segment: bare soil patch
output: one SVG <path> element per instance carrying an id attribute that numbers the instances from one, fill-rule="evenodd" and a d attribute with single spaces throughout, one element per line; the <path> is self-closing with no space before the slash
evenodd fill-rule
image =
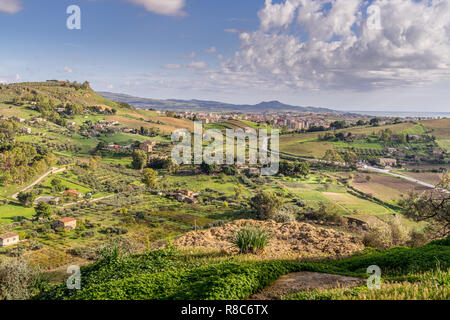
<path id="1" fill-rule="evenodd" d="M 299 272 L 285 275 L 281 277 L 271 285 L 265 288 L 260 292 L 252 296 L 250 300 L 274 300 L 279 299 L 286 295 L 302 291 L 307 291 L 317 289 L 319 290 L 337 288 L 352 288 L 360 286 L 364 284 L 365 280 L 358 278 L 335 275 L 310 272 Z"/>
<path id="2" fill-rule="evenodd" d="M 188 233 L 175 240 L 174 245 L 187 248 L 203 248 L 223 250 L 230 254 L 237 254 L 239 250 L 233 243 L 236 232 L 245 227 L 259 227 L 267 231 L 270 237 L 269 242 L 262 256 L 269 257 L 291 256 L 297 258 L 340 257 L 351 255 L 356 252 L 364 249 L 362 242 L 356 237 L 346 233 L 320 227 L 316 227 L 306 223 L 295 222 L 291 223 L 277 223 L 273 221 L 238 220 L 229 223 L 222 226 Z"/>

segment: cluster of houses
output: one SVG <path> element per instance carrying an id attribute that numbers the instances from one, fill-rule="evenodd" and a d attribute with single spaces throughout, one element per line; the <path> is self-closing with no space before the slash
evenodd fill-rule
<path id="1" fill-rule="evenodd" d="M 205 124 L 216 122 L 222 122 L 232 120 L 246 120 L 262 124 L 270 123 L 272 126 L 283 128 L 287 128 L 293 131 L 298 130 L 307 129 L 314 126 L 318 127 L 322 126 L 326 128 L 330 126 L 331 121 L 322 115 L 312 113 L 308 114 L 290 113 L 278 113 L 256 114 L 229 113 L 225 114 L 221 113 L 203 112 L 191 112 L 186 111 L 177 113 L 178 117 L 194 120 L 201 121 Z"/>
<path id="2" fill-rule="evenodd" d="M 77 220 L 73 218 L 67 217 L 68 218 L 64 218 L 58 219 L 53 221 L 52 226 L 53 229 L 63 229 L 72 230 L 76 229 L 77 225 Z M 0 234 L 0 247 L 5 247 L 10 246 L 16 244 L 20 242 L 20 237 L 17 233 L 13 232 L 6 232 L 8 233 Z"/>
<path id="3" fill-rule="evenodd" d="M 153 148 L 156 146 L 157 142 L 152 140 L 148 140 L 140 144 L 138 148 L 132 145 L 125 145 L 123 146 L 116 144 L 113 143 L 106 146 L 106 150 L 111 151 L 124 151 L 138 149 L 143 151 L 148 154 L 153 152 Z"/>

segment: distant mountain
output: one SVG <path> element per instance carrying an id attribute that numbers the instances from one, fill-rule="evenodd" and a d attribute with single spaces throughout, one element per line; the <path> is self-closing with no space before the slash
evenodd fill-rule
<path id="1" fill-rule="evenodd" d="M 212 112 L 256 112 L 260 113 L 273 112 L 299 112 L 322 113 L 341 113 L 343 112 L 333 110 L 326 108 L 294 106 L 285 104 L 278 101 L 262 102 L 255 105 L 243 105 L 231 104 L 214 101 L 192 100 L 180 100 L 176 99 L 162 100 L 146 98 L 141 98 L 128 95 L 108 92 L 97 92 L 102 96 L 113 101 L 121 102 L 125 102 L 135 107 L 145 109 L 169 110 L 176 111 Z"/>

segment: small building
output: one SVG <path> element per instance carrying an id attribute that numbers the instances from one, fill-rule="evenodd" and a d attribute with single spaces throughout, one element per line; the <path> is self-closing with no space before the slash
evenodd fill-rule
<path id="1" fill-rule="evenodd" d="M 153 151 L 153 147 L 156 145 L 156 141 L 150 140 L 147 141 L 141 144 L 140 149 L 141 150 L 147 153 L 151 153 Z"/>
<path id="2" fill-rule="evenodd" d="M 8 232 L 10 233 L 1 234 L 0 237 L 0 247 L 4 247 L 9 246 L 15 244 L 19 242 L 19 235 L 13 232 Z"/>
<path id="3" fill-rule="evenodd" d="M 386 166 L 393 167 L 397 166 L 397 161 L 396 159 L 388 158 L 381 158 L 377 160 L 378 164 L 382 166 Z"/>
<path id="4" fill-rule="evenodd" d="M 36 198 L 34 202 L 36 204 L 38 204 L 40 202 L 47 202 L 45 203 L 55 202 L 55 203 L 59 202 L 60 198 L 59 197 L 47 196 L 41 196 L 37 198 Z"/>
<path id="5" fill-rule="evenodd" d="M 58 228 L 62 228 L 66 229 L 71 230 L 75 229 L 77 226 L 77 220 L 73 218 L 67 217 L 69 218 L 62 218 L 54 221 L 52 225 L 52 228 L 56 229 Z"/>
<path id="6" fill-rule="evenodd" d="M 76 190 L 65 190 L 64 193 L 65 196 L 69 196 L 74 197 L 81 198 L 85 195 L 84 194 Z"/>

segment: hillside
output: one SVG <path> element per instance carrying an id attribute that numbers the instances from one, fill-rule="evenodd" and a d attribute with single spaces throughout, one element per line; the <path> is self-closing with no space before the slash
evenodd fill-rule
<path id="1" fill-rule="evenodd" d="M 256 112 L 260 113 L 275 112 L 300 112 L 323 113 L 341 113 L 343 112 L 333 110 L 326 108 L 295 106 L 284 104 L 278 101 L 261 102 L 261 103 L 253 105 L 245 105 L 231 104 L 214 101 L 192 100 L 181 100 L 175 99 L 163 100 L 135 97 L 130 95 L 107 92 L 99 92 L 102 96 L 114 101 L 119 101 L 126 102 L 136 107 L 146 109 L 168 110 L 177 111 L 208 112 Z"/>
<path id="2" fill-rule="evenodd" d="M 373 292 L 374 300 L 378 296 L 388 299 L 402 299 L 404 294 L 410 299 L 436 299 L 445 300 L 449 298 L 449 284 L 450 250 L 448 240 L 414 248 L 396 248 L 382 252 L 367 250 L 352 257 L 340 260 L 328 260 L 312 262 L 285 260 L 260 261 L 254 257 L 243 259 L 222 257 L 215 252 L 205 252 L 198 254 L 181 251 L 171 248 L 133 256 L 121 256 L 119 252 L 107 255 L 103 260 L 82 269 L 83 280 L 83 290 L 67 290 L 64 284 L 53 287 L 39 297 L 42 299 L 107 300 L 177 300 L 181 299 L 196 300 L 224 300 L 247 299 L 275 281 L 280 276 L 294 272 L 309 271 L 332 274 L 355 276 L 365 280 L 369 276 L 365 273 L 367 266 L 377 265 L 384 270 L 383 279 L 386 283 L 383 289 Z M 335 300 L 356 294 L 363 300 L 365 295 L 369 295 L 371 290 L 362 286 L 351 292 L 341 292 L 335 294 Z M 321 291 L 315 292 L 319 300 Z M 433 283 L 433 275 L 438 278 Z M 414 291 L 414 285 L 420 287 Z"/>
<path id="3" fill-rule="evenodd" d="M 425 196 L 431 188 L 378 172 L 364 172 L 353 167 L 358 160 L 369 160 L 384 155 L 385 148 L 404 150 L 403 161 L 415 156 L 435 158 L 414 161 L 415 169 L 404 173 L 435 183 L 444 180 L 446 155 L 441 152 L 435 139 L 446 139 L 446 124 L 407 122 L 387 125 L 350 127 L 342 130 L 281 135 L 281 152 L 297 154 L 306 147 L 318 154 L 320 145 L 332 148 L 348 160 L 349 164 L 281 159 L 277 175 L 261 176 L 261 164 L 175 164 L 170 158 L 172 147 L 170 133 L 177 128 L 192 130 L 193 121 L 170 117 L 161 112 L 136 108 L 125 102 L 112 101 L 94 92 L 87 83 L 49 81 L 0 85 L 0 236 L 16 234 L 20 241 L 0 249 L 0 299 L 38 297 L 44 299 L 248 299 L 281 276 L 294 272 L 327 272 L 329 280 L 341 275 L 357 277 L 356 283 L 362 283 L 369 262 L 378 264 L 391 282 L 415 272 L 414 277 L 447 276 L 448 261 L 448 244 L 422 245 L 444 236 L 437 233 L 441 221 L 420 221 L 404 212 L 401 201 L 411 190 Z M 25 278 L 7 270 L 31 270 L 39 275 L 39 282 L 32 283 L 24 296 L 8 284 Z M 205 128 L 274 128 L 270 125 L 244 120 L 228 120 L 205 124 Z M 67 266 L 83 266 L 83 289 L 68 292 L 63 285 L 68 277 Z M 447 286 L 433 287 L 432 294 L 439 298 L 445 297 Z M 298 300 L 304 292 L 292 292 Z M 3 281 L 5 273 L 10 282 L 5 286 Z M 419 285 L 428 288 L 427 280 Z M 327 257 L 335 260 L 318 260 Z"/>
<path id="4" fill-rule="evenodd" d="M 313 158 L 322 158 L 325 154 L 327 150 L 335 150 L 340 153 L 350 150 L 354 152 L 358 155 L 366 159 L 373 159 L 377 157 L 392 157 L 392 154 L 386 152 L 386 148 L 391 148 L 404 157 L 416 157 L 430 158 L 430 154 L 435 150 L 441 149 L 444 153 L 448 150 L 447 145 L 450 138 L 450 132 L 447 130 L 450 125 L 450 119 L 443 119 L 439 120 L 428 120 L 417 122 L 405 122 L 394 124 L 375 126 L 364 126 L 342 129 L 334 131 L 332 135 L 351 135 L 348 137 L 328 138 L 324 138 L 328 134 L 324 132 L 314 132 L 295 134 L 285 134 L 280 137 L 280 151 L 292 155 Z M 401 135 L 408 139 L 408 136 L 420 136 L 423 138 L 416 140 L 400 141 Z M 396 139 L 381 138 L 380 135 L 385 131 Z"/>

